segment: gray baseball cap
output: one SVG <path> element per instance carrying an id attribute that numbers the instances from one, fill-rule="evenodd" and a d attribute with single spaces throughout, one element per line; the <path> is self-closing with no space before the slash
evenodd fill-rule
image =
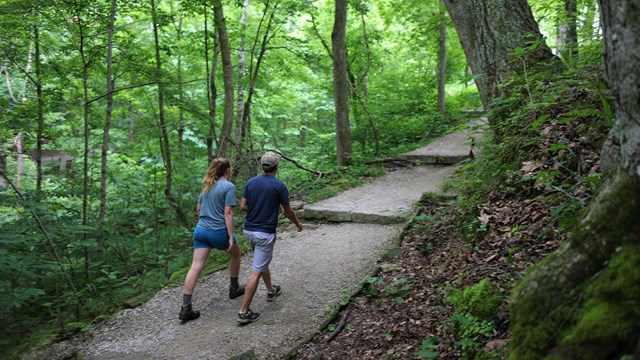
<path id="1" fill-rule="evenodd" d="M 271 151 L 268 151 L 262 156 L 260 161 L 261 165 L 265 166 L 273 167 L 277 165 L 279 161 L 282 157 L 281 155 Z"/>

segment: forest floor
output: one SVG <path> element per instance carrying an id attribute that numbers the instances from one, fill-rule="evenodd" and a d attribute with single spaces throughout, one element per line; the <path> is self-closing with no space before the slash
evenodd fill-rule
<path id="1" fill-rule="evenodd" d="M 380 271 L 347 305 L 343 306 L 332 322 L 309 341 L 301 346 L 293 359 L 421 359 L 414 354 L 419 351 L 427 351 L 425 358 L 454 359 L 466 358 L 456 337 L 456 328 L 451 319 L 454 312 L 454 306 L 447 299 L 453 288 L 463 288 L 487 279 L 499 286 L 502 293 L 508 295 L 515 280 L 522 276 L 524 269 L 540 260 L 542 256 L 557 248 L 559 240 L 555 239 L 537 245 L 517 254 L 517 259 L 510 259 L 508 253 L 502 244 L 487 241 L 471 246 L 461 238 L 455 214 L 447 204 L 424 200 L 419 207 L 416 219 L 404 230 L 399 253 L 379 259 Z M 499 322 L 491 335 L 479 339 L 482 347 L 467 352 L 491 351 L 504 354 L 509 337 L 508 326 L 508 302 L 504 302 L 499 315 Z M 425 339 L 428 346 L 421 347 Z"/>

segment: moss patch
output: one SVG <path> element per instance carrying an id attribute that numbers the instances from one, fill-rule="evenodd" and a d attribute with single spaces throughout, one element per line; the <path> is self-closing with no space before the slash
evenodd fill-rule
<path id="1" fill-rule="evenodd" d="M 496 317 L 504 298 L 497 286 L 485 278 L 473 286 L 464 289 L 455 301 L 456 308 L 468 313 L 482 320 L 494 320 Z"/>
<path id="2" fill-rule="evenodd" d="M 573 328 L 568 331 L 557 351 L 579 358 L 591 358 L 595 359 L 614 358 L 619 358 L 633 353 L 640 334 L 640 245 L 624 245 L 612 259 L 605 270 L 590 284 L 586 292 L 588 299 L 584 309 L 584 313 Z"/>

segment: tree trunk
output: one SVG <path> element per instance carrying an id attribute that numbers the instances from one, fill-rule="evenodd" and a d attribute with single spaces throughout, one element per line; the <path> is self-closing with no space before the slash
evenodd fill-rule
<path id="1" fill-rule="evenodd" d="M 40 51 L 40 41 L 39 30 L 36 25 L 34 28 L 35 56 L 35 80 L 37 103 L 37 116 L 38 122 L 36 146 L 36 188 L 39 192 L 42 187 L 42 150 L 44 126 L 44 102 L 42 96 L 42 83 L 41 79 L 42 75 L 42 67 Z"/>
<path id="2" fill-rule="evenodd" d="M 247 27 L 247 13 L 249 4 L 249 0 L 244 0 L 243 2 L 240 23 L 241 28 L 240 35 L 240 40 L 238 54 L 238 93 L 237 104 L 236 139 L 237 148 L 236 159 L 236 164 L 241 157 L 242 141 L 243 141 L 244 119 L 243 113 L 244 109 L 244 78 L 246 71 L 246 64 L 245 59 L 246 55 L 245 42 L 245 34 Z"/>
<path id="3" fill-rule="evenodd" d="M 569 59 L 573 58 L 577 53 L 578 36 L 577 33 L 577 0 L 564 0 L 565 10 L 564 16 L 561 17 L 561 23 L 558 27 L 557 47 L 562 57 Z"/>
<path id="4" fill-rule="evenodd" d="M 265 6 L 253 42 L 252 48 L 250 53 L 249 70 L 249 87 L 247 91 L 247 98 L 244 103 L 243 116 L 243 124 L 244 128 L 242 134 L 241 143 L 247 143 L 247 139 L 250 147 L 249 152 L 253 151 L 251 136 L 251 107 L 256 83 L 268 44 L 275 35 L 276 32 L 271 33 L 274 16 L 275 17 L 277 6 L 271 7 L 269 0 L 265 4 Z M 268 20 L 263 34 L 262 27 L 268 15 Z M 260 42 L 260 47 L 257 54 L 256 53 L 259 40 Z M 262 40 L 259 39 L 262 34 Z"/>
<path id="5" fill-rule="evenodd" d="M 160 145 L 166 171 L 166 178 L 165 195 L 170 205 L 176 213 L 180 224 L 185 227 L 189 227 L 189 222 L 181 207 L 179 207 L 173 195 L 172 188 L 172 162 L 168 129 L 165 118 L 164 97 L 164 87 L 160 51 L 158 29 L 158 18 L 155 0 L 151 0 L 153 23 L 153 27 L 155 50 L 156 76 L 158 83 L 158 102 L 159 110 L 158 115 L 160 127 Z"/>
<path id="6" fill-rule="evenodd" d="M 5 59 L 2 67 L 0 70 L 0 74 L 4 73 L 5 75 L 5 79 L 6 85 L 10 100 L 11 101 L 15 103 L 17 102 L 16 98 L 14 96 L 11 84 L 9 70 L 8 71 L 8 66 L 9 60 Z"/>
<path id="7" fill-rule="evenodd" d="M 82 66 L 83 102 L 83 138 L 84 142 L 83 155 L 83 187 L 82 210 L 82 224 L 85 228 L 88 224 L 89 180 L 89 166 L 88 162 L 89 152 L 89 139 L 90 135 L 89 122 L 89 105 L 90 105 L 88 92 L 89 86 L 88 77 L 89 66 L 85 51 L 85 44 L 84 23 L 80 15 L 80 12 L 75 3 L 75 18 L 78 28 L 78 41 L 76 48 L 80 55 Z M 83 248 L 84 254 L 84 275 L 87 280 L 89 277 L 89 247 L 85 245 Z M 88 237 L 87 231 L 83 231 L 83 241 L 86 241 Z"/>
<path id="8" fill-rule="evenodd" d="M 227 153 L 229 145 L 232 140 L 231 134 L 234 115 L 234 92 L 235 92 L 233 80 L 233 65 L 231 59 L 231 49 L 226 28 L 226 22 L 224 16 L 221 0 L 214 0 L 214 17 L 220 40 L 221 52 L 223 67 L 223 77 L 225 98 L 224 105 L 224 115 L 222 128 L 218 145 L 217 155 L 220 157 L 228 157 Z"/>
<path id="9" fill-rule="evenodd" d="M 16 179 L 16 188 L 20 190 L 22 187 L 22 182 L 24 173 L 23 146 L 23 134 L 20 130 L 14 139 L 14 143 L 16 148 L 16 163 L 17 167 L 16 172 L 17 170 Z"/>
<path id="10" fill-rule="evenodd" d="M 213 56 L 209 59 L 209 38 L 207 10 L 208 10 L 207 2 L 205 1 L 204 7 L 205 33 L 205 61 L 207 73 L 207 96 L 209 108 L 209 128 L 206 139 L 208 159 L 208 163 L 210 163 L 214 156 L 213 148 L 214 142 L 217 142 L 217 137 L 215 129 L 216 105 L 217 97 L 216 74 L 219 50 L 218 32 L 214 25 L 214 39 Z M 209 69 L 209 61 L 211 61 L 211 69 Z"/>
<path id="11" fill-rule="evenodd" d="M 0 170 L 3 174 L 7 174 L 6 167 L 6 153 L 5 148 L 4 141 L 0 139 Z M 4 177 L 0 177 L 0 192 L 4 191 L 8 186 L 7 182 L 5 181 Z"/>
<path id="12" fill-rule="evenodd" d="M 185 129 L 184 112 L 184 91 L 183 80 L 182 57 L 182 49 L 179 48 L 177 52 L 177 66 L 178 88 L 179 104 L 178 137 L 178 152 L 179 160 L 182 160 L 184 157 L 184 133 Z M 182 40 L 182 11 L 178 16 L 179 19 L 176 28 L 178 43 L 180 44 Z"/>
<path id="13" fill-rule="evenodd" d="M 373 135 L 375 155 L 378 155 L 380 151 L 378 129 L 368 110 L 369 102 L 368 74 L 371 67 L 372 60 L 371 55 L 371 49 L 369 45 L 368 34 L 366 24 L 364 7 L 360 7 L 360 11 L 361 21 L 363 29 L 363 36 L 367 57 L 367 62 L 361 76 L 361 82 L 363 90 L 363 95 L 361 98 L 353 88 L 353 90 L 361 105 L 371 128 Z M 363 148 L 364 150 L 364 143 Z"/>
<path id="14" fill-rule="evenodd" d="M 587 212 L 564 246 L 546 259 L 526 276 L 517 288 L 511 301 L 512 345 L 512 358 L 541 359 L 547 357 L 558 359 L 612 359 L 639 357 L 640 314 L 638 304 L 640 277 L 640 221 L 640 102 L 640 67 L 640 7 L 626 0 L 599 0 L 602 12 L 605 46 L 606 78 L 614 97 L 616 121 L 603 148 L 601 160 L 605 176 L 602 188 L 590 205 Z"/>
<path id="15" fill-rule="evenodd" d="M 113 106 L 113 92 L 115 85 L 115 80 L 112 75 L 113 55 L 113 39 L 116 8 L 116 0 L 111 0 L 108 31 L 107 48 L 106 75 L 106 102 L 105 121 L 103 129 L 103 138 L 101 152 L 101 168 L 100 191 L 100 205 L 97 223 L 101 225 L 106 215 L 107 199 L 106 193 L 107 181 L 107 155 L 109 144 L 109 139 L 110 123 L 112 118 Z"/>
<path id="16" fill-rule="evenodd" d="M 447 116 L 445 98 L 446 94 L 445 90 L 446 76 L 447 50 L 446 41 L 447 35 L 446 14 L 440 10 L 444 4 L 439 0 L 438 9 L 439 7 L 439 13 L 441 17 L 439 29 L 439 37 L 438 41 L 439 45 L 438 72 L 438 108 L 443 120 L 446 120 Z"/>
<path id="17" fill-rule="evenodd" d="M 127 141 L 129 142 L 133 142 L 135 138 L 134 139 L 135 129 L 135 111 L 134 107 L 132 103 L 129 103 L 128 110 L 127 108 L 129 123 L 128 122 L 127 137 Z"/>
<path id="18" fill-rule="evenodd" d="M 333 60 L 334 88 L 334 97 L 336 113 L 336 146 L 337 164 L 340 166 L 348 165 L 352 150 L 351 135 L 349 120 L 349 106 L 348 101 L 349 89 L 349 85 L 347 77 L 347 63 L 345 38 L 346 34 L 347 4 L 347 0 L 335 0 L 335 14 L 334 25 L 331 37 L 333 50 L 332 55 Z"/>
<path id="19" fill-rule="evenodd" d="M 463 47 L 468 62 L 473 72 L 475 79 L 485 110 L 489 110 L 492 100 L 496 97 L 502 95 L 498 87 L 499 83 L 507 79 L 514 73 L 521 74 L 528 67 L 533 66 L 539 62 L 545 62 L 553 57 L 542 36 L 526 0 L 443 0 L 453 21 Z M 519 59 L 514 56 L 515 49 L 526 48 L 535 43 L 534 50 L 528 50 L 522 55 L 523 59 Z M 521 60 L 525 61 L 524 67 Z"/>

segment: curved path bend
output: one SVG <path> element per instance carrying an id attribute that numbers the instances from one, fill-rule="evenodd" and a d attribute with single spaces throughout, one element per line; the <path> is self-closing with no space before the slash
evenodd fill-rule
<path id="1" fill-rule="evenodd" d="M 135 360 L 150 359 L 227 359 L 251 351 L 260 359 L 280 359 L 316 332 L 327 318 L 331 309 L 347 295 L 356 290 L 363 278 L 375 270 L 376 262 L 383 250 L 393 245 L 399 237 L 404 219 L 412 213 L 414 205 L 424 192 L 441 192 L 441 184 L 457 167 L 442 163 L 459 161 L 469 155 L 469 131 L 460 131 L 445 136 L 430 145 L 398 157 L 427 165 L 412 166 L 389 172 L 367 184 L 347 191 L 335 197 L 305 207 L 302 213 L 303 218 L 323 221 L 317 224 L 307 223 L 305 229 L 300 233 L 282 229 L 279 233 L 271 269 L 274 283 L 282 286 L 283 292 L 276 302 L 266 303 L 266 289 L 261 282 L 252 304 L 252 310 L 263 313 L 259 321 L 241 327 L 234 319 L 241 304 L 241 298 L 228 300 L 228 271 L 220 271 L 199 280 L 193 299 L 194 307 L 201 311 L 201 318 L 181 325 L 177 318 L 181 299 L 182 287 L 167 288 L 138 308 L 125 310 L 100 324 L 86 336 L 54 345 L 44 352 L 30 354 L 24 358 L 59 359 L 75 356 L 90 360 L 115 359 Z M 250 271 L 251 255 L 247 253 L 242 260 L 240 280 L 246 279 Z"/>

